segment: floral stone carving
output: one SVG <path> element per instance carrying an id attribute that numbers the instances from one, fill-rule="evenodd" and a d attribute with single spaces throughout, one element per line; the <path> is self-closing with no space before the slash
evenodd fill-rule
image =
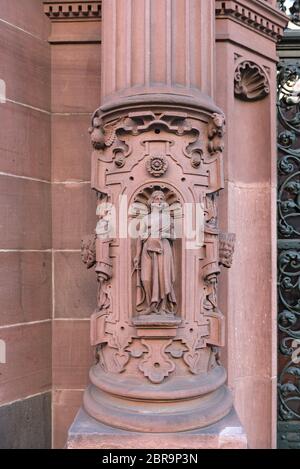
<path id="1" fill-rule="evenodd" d="M 154 156 L 150 156 L 150 157 L 146 163 L 146 166 L 149 173 L 155 177 L 158 177 L 163 175 L 166 171 L 168 167 L 168 163 L 166 159 L 163 155 L 158 155 Z"/>

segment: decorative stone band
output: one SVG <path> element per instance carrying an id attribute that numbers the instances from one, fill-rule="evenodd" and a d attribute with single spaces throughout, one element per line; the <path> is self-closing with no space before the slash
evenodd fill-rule
<path id="1" fill-rule="evenodd" d="M 263 2 L 259 0 L 216 0 L 216 18 L 229 18 L 242 24 L 248 28 L 253 29 L 257 32 L 269 37 L 276 41 L 281 38 L 283 34 L 283 30 L 286 26 L 288 18 L 275 8 L 268 2 Z"/>
<path id="2" fill-rule="evenodd" d="M 81 21 L 86 19 L 90 20 L 97 19 L 101 18 L 102 10 L 102 1 L 96 0 L 92 0 L 87 2 L 83 1 L 72 1 L 68 2 L 56 1 L 44 1 L 44 13 L 52 20 L 65 20 L 69 19 L 73 21 Z"/>

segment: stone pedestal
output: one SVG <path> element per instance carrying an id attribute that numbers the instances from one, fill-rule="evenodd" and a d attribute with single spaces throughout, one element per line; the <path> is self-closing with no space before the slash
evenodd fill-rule
<path id="1" fill-rule="evenodd" d="M 247 440 L 246 435 L 235 411 L 234 410 L 228 415 L 217 423 L 209 426 L 205 428 L 182 432 L 170 433 L 151 433 L 131 432 L 105 425 L 93 419 L 82 409 L 80 409 L 69 431 L 67 443 L 67 449 L 179 449 L 247 449 Z"/>

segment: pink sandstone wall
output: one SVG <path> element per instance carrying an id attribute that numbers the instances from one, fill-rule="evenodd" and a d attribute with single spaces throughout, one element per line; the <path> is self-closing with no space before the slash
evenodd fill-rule
<path id="1" fill-rule="evenodd" d="M 66 441 L 67 430 L 81 405 L 83 391 L 88 381 L 88 370 L 94 359 L 89 340 L 89 319 L 96 303 L 96 280 L 93 272 L 85 269 L 81 261 L 80 248 L 82 235 L 93 233 L 95 222 L 95 196 L 90 187 L 90 159 L 91 150 L 88 129 L 90 125 L 92 113 L 100 102 L 100 67 L 101 51 L 100 42 L 101 26 L 99 22 L 75 23 L 68 21 L 61 23 L 52 23 L 51 42 L 52 90 L 51 110 L 52 148 L 52 180 L 53 306 L 53 345 L 52 349 L 53 371 L 53 447 L 62 448 Z"/>
<path id="2" fill-rule="evenodd" d="M 6 102 L 2 99 L 0 105 L 0 207 L 1 215 L 0 234 L 0 339 L 6 343 L 6 364 L 0 363 L 0 447 L 44 447 L 50 445 L 51 337 L 51 214 L 50 91 L 50 47 L 48 43 L 49 24 L 42 14 L 42 2 L 38 0 L 27 0 L 23 2 L 16 0 L 2 0 L 0 11 L 0 79 L 6 83 Z"/>
<path id="3" fill-rule="evenodd" d="M 219 18 L 217 22 L 217 84 L 216 91 L 217 103 L 224 110 L 227 120 L 227 131 L 225 157 L 225 190 L 221 196 L 221 227 L 236 233 L 237 239 L 233 266 L 221 283 L 220 298 L 223 309 L 227 314 L 227 350 L 222 355 L 227 362 L 228 382 L 235 395 L 235 407 L 246 430 L 250 448 L 271 448 L 274 444 L 276 429 L 276 252 L 276 96 L 276 51 L 274 42 L 262 34 L 241 26 L 235 22 Z M 234 73 L 238 62 L 243 59 L 252 61 L 266 70 L 270 84 L 271 94 L 260 101 L 250 102 L 241 101 L 234 96 Z"/>
<path id="4" fill-rule="evenodd" d="M 89 343 L 89 317 L 95 305 L 96 293 L 96 281 L 92 272 L 87 272 L 82 266 L 80 256 L 80 243 L 82 235 L 90 233 L 94 228 L 95 216 L 95 197 L 90 188 L 90 147 L 88 131 L 92 113 L 100 102 L 100 40 L 101 26 L 99 21 L 83 22 L 51 23 L 44 14 L 42 0 L 26 0 L 26 5 L 16 0 L 2 0 L 0 15 L 1 59 L 0 78 L 7 84 L 7 102 L 0 105 L 1 126 L 0 131 L 0 184 L 1 214 L 0 269 L 1 273 L 0 294 L 1 307 L 0 324 L 0 338 L 7 343 L 7 364 L 0 364 L 0 415 L 4 423 L 5 416 L 14 427 L 14 419 L 22 420 L 19 407 L 14 410 L 10 404 L 20 399 L 25 402 L 22 410 L 47 426 L 41 429 L 30 423 L 36 435 L 45 434 L 44 441 L 18 439 L 14 433 L 7 436 L 0 434 L 0 440 L 10 448 L 13 444 L 21 447 L 50 445 L 51 430 L 50 395 L 52 385 L 52 400 L 53 446 L 63 448 L 67 430 L 81 404 L 81 396 L 87 382 L 87 374 L 92 361 L 92 353 Z M 31 401 L 31 396 L 41 396 L 45 401 Z"/>

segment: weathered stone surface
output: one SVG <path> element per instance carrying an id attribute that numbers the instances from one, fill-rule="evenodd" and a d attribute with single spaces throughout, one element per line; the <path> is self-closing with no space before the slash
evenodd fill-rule
<path id="1" fill-rule="evenodd" d="M 1 120 L 0 137 L 1 145 L 0 149 L 1 165 L 1 171 L 16 175 L 40 179 L 51 182 L 51 139 L 50 132 L 51 118 L 49 114 L 27 107 L 7 101 L 5 104 L 1 104 Z"/>
<path id="2" fill-rule="evenodd" d="M 90 44 L 67 44 L 53 45 L 51 53 L 52 55 L 52 86 L 55 91 L 52 95 L 52 112 L 69 113 L 89 113 L 93 112 L 95 105 L 100 99 L 100 52 L 98 44 Z M 65 97 L 61 99 L 62 94 Z"/>
<path id="3" fill-rule="evenodd" d="M 1 252 L 0 255 L 0 326 L 19 323 L 50 319 L 52 315 L 52 299 L 51 252 Z"/>
<path id="4" fill-rule="evenodd" d="M 2 221 L 0 227 L 0 249 L 31 249 L 35 250 L 51 248 L 51 189 L 50 184 L 32 180 L 0 175 L 0 215 Z M 38 231 L 37 227 L 44 227 Z"/>
<path id="5" fill-rule="evenodd" d="M 49 392 L 25 399 L 6 405 L 0 407 L 0 418 L 1 422 L 0 429 L 0 449 L 51 449 L 51 393 Z"/>
<path id="6" fill-rule="evenodd" d="M 54 276 L 55 278 L 54 285 L 55 305 L 54 318 L 89 318 L 92 310 L 96 307 L 96 302 L 97 282 L 93 272 L 83 270 L 80 256 L 80 252 L 57 252 L 54 253 Z M 65 283 L 69 288 L 61 288 Z"/>
<path id="7" fill-rule="evenodd" d="M 49 44 L 30 35 L 6 23 L 1 23 L 0 38 L 2 46 L 0 53 L 0 60 L 2 64 L 1 77 L 6 83 L 6 90 L 7 98 L 14 101 L 41 109 L 45 111 L 50 111 L 50 79 L 51 75 L 50 62 L 50 51 Z M 30 86 L 28 86 L 28 77 L 30 77 Z M 30 49 L 31 53 L 27 54 Z"/>
<path id="8" fill-rule="evenodd" d="M 57 320 L 53 321 L 53 350 L 52 363 L 53 369 L 52 380 L 54 388 L 69 389 L 81 389 L 88 383 L 88 370 L 93 362 L 93 358 L 92 351 L 89 345 L 89 325 L 88 321 L 79 321 L 75 320 Z"/>
<path id="9" fill-rule="evenodd" d="M 71 182 L 64 184 L 54 184 L 52 188 L 52 220 L 53 228 L 52 243 L 54 249 L 69 249 L 76 250 L 80 249 L 80 243 L 82 235 L 90 233 L 93 228 L 94 222 L 94 211 L 95 195 L 90 189 L 90 184 Z"/>
<path id="10" fill-rule="evenodd" d="M 58 389 L 54 388 L 52 393 L 53 397 L 52 403 L 53 413 L 53 436 L 52 447 L 55 449 L 60 449 L 65 448 L 68 434 L 68 430 L 74 419 L 82 403 L 83 390 L 71 389 Z"/>
<path id="11" fill-rule="evenodd" d="M 48 39 L 51 45 L 52 71 L 51 96 L 51 149 L 52 171 L 52 245 L 54 249 L 53 258 L 53 296 L 54 300 L 53 349 L 53 447 L 64 448 L 68 428 L 81 404 L 83 388 L 88 381 L 88 370 L 93 362 L 92 350 L 89 345 L 89 328 L 88 321 L 75 320 L 89 317 L 96 304 L 96 280 L 91 273 L 79 267 L 80 257 L 80 244 L 82 235 L 90 233 L 94 226 L 94 209 L 95 195 L 91 192 L 89 183 L 91 166 L 88 128 L 90 124 L 90 116 L 100 99 L 101 25 L 100 2 L 92 2 L 92 11 L 88 9 L 90 2 L 43 2 L 47 16 L 44 17 L 51 29 Z"/>
<path id="12" fill-rule="evenodd" d="M 0 328 L 0 338 L 6 343 L 6 363 L 1 363 L 0 386 L 0 401 L 2 404 L 19 399 L 23 399 L 29 396 L 47 391 L 51 388 L 51 321 L 47 322 L 40 322 L 9 327 Z"/>
<path id="13" fill-rule="evenodd" d="M 1 0 L 1 7 L 0 18 L 16 26 L 25 32 L 29 32 L 33 35 L 43 40 L 47 40 L 50 31 L 49 22 L 43 14 L 42 0 L 26 0 L 26 4 L 22 7 L 19 0 Z"/>
<path id="14" fill-rule="evenodd" d="M 0 311 L 0 338 L 1 342 L 0 385 L 0 447 L 9 449 L 30 448 L 51 448 L 51 331 L 52 297 L 51 253 L 46 251 L 51 249 L 52 228 L 51 221 L 51 135 L 50 99 L 51 95 L 51 66 L 50 47 L 46 40 L 49 30 L 49 25 L 42 12 L 42 0 L 29 0 L 22 2 L 15 0 L 2 0 L 0 11 L 0 59 L 1 63 L 0 80 L 1 91 L 0 116 L 1 123 L 0 138 L 0 212 L 1 216 L 0 269 Z"/>
<path id="15" fill-rule="evenodd" d="M 73 114 L 54 114 L 51 119 L 52 125 L 52 174 L 53 182 L 70 181 L 89 181 L 91 168 L 90 156 L 89 135 L 87 131 L 90 123 L 90 114 Z"/>

